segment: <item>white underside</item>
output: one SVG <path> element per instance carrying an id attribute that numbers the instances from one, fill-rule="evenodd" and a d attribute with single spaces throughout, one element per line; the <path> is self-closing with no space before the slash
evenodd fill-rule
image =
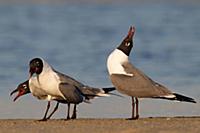
<path id="1" fill-rule="evenodd" d="M 35 77 L 33 77 L 29 79 L 29 87 L 31 92 L 33 96 L 37 97 L 39 99 L 44 100 L 48 100 L 48 96 L 46 92 L 40 88 L 38 87 L 40 86 L 35 84 L 37 83 L 38 85 L 37 78 Z"/>

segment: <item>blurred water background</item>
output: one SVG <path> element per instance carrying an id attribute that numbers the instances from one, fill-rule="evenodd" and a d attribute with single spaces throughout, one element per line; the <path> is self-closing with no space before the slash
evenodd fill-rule
<path id="1" fill-rule="evenodd" d="M 43 57 L 56 69 L 75 78 L 85 84 L 98 87 L 105 87 L 112 86 L 108 76 L 106 65 L 107 56 L 122 40 L 131 25 L 136 26 L 136 33 L 134 41 L 134 47 L 129 59 L 139 68 L 152 78 L 168 87 L 173 91 L 182 94 L 195 98 L 197 102 L 200 102 L 200 17 L 200 2 L 170 2 L 160 2 L 156 1 L 148 2 L 132 2 L 128 1 L 124 2 L 114 2 L 110 1 L 106 2 L 63 2 L 54 3 L 39 3 L 35 2 L 31 3 L 17 2 L 12 3 L 3 2 L 0 6 L 0 107 L 0 119 L 29 118 L 38 119 L 42 117 L 47 104 L 46 101 L 39 101 L 30 94 L 20 98 L 17 102 L 13 102 L 9 94 L 21 82 L 25 81 L 28 77 L 28 62 L 35 57 Z M 129 97 L 125 96 L 123 98 L 112 96 L 110 97 L 94 99 L 91 104 L 82 103 L 78 108 L 78 117 L 85 118 L 128 118 L 131 114 L 131 101 Z M 164 100 L 143 99 L 140 103 L 140 109 L 141 117 L 170 116 L 196 116 L 200 115 L 200 104 L 183 103 Z M 61 105 L 53 118 L 66 118 L 66 105 Z"/>

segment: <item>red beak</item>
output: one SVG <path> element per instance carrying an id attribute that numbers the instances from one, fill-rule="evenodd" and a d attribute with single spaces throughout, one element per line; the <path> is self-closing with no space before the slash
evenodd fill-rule
<path id="1" fill-rule="evenodd" d="M 135 27 L 133 26 L 131 26 L 128 32 L 127 38 L 128 38 L 132 39 L 134 35 L 135 31 Z"/>
<path id="2" fill-rule="evenodd" d="M 24 94 L 20 92 L 19 92 L 15 98 L 13 100 L 14 102 L 22 95 Z M 20 90 L 16 89 L 10 93 L 10 97 L 11 96 L 15 93 L 19 91 Z"/>
<path id="3" fill-rule="evenodd" d="M 21 95 L 19 92 L 18 95 L 13 99 L 14 103 Z"/>
<path id="4" fill-rule="evenodd" d="M 11 96 L 19 90 L 17 89 L 16 89 L 10 93 L 10 97 Z"/>

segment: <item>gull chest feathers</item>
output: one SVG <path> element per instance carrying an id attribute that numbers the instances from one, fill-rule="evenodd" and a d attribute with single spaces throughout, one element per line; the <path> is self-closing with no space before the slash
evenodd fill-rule
<path id="1" fill-rule="evenodd" d="M 31 94 L 39 99 L 44 99 L 48 100 L 48 96 L 46 92 L 42 89 L 40 87 L 38 83 L 38 81 L 36 77 L 31 77 L 33 78 L 29 78 L 31 79 L 27 81 L 30 83 L 28 83 L 30 87 L 31 88 L 29 88 L 31 93 L 33 93 Z"/>
<path id="2" fill-rule="evenodd" d="M 55 96 L 53 95 L 58 96 L 60 96 L 59 88 L 58 87 L 60 82 L 58 77 L 57 77 L 56 73 L 55 73 L 52 71 L 47 71 L 49 72 L 41 73 L 42 74 L 38 75 L 37 82 L 39 82 L 35 84 L 39 85 L 42 89 L 43 88 L 45 92 L 46 92 L 50 95 Z"/>
<path id="3" fill-rule="evenodd" d="M 109 74 L 109 75 L 116 74 L 121 74 L 129 76 L 133 76 L 133 74 L 126 72 L 123 66 L 123 64 L 127 63 L 129 62 L 128 57 L 127 55 L 126 55 L 121 51 L 117 49 L 115 49 L 109 56 L 107 60 L 107 66 Z"/>

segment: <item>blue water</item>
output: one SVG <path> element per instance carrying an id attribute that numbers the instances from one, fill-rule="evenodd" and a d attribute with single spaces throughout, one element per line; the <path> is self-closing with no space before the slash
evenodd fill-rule
<path id="1" fill-rule="evenodd" d="M 126 3 L 122 4 L 55 4 L 45 4 L 41 5 L 33 4 L 21 5 L 17 4 L 3 5 L 0 6 L 0 101 L 0 118 L 33 118 L 37 119 L 42 117 L 46 106 L 46 102 L 38 100 L 30 95 L 26 95 L 14 103 L 9 94 L 19 83 L 25 81 L 28 76 L 28 62 L 35 57 L 43 57 L 56 69 L 75 78 L 85 84 L 98 87 L 108 86 L 112 85 L 108 77 L 106 62 L 107 57 L 112 50 L 116 48 L 126 34 L 131 25 L 136 26 L 136 32 L 133 51 L 130 56 L 130 61 L 153 79 L 169 87 L 172 91 L 192 97 L 196 99 L 200 103 L 200 24 L 200 4 L 186 4 L 160 3 L 144 4 Z M 131 110 L 130 98 L 126 96 L 123 98 L 113 96 L 105 98 L 99 98 L 92 101 L 92 104 L 81 104 L 78 108 L 78 117 L 85 118 L 125 118 L 130 116 Z M 200 115 L 200 104 L 194 104 L 174 102 L 162 100 L 143 99 L 140 103 L 140 109 L 141 117 L 160 116 L 192 116 Z M 66 118 L 66 108 L 63 104 L 59 109 L 54 118 Z"/>

